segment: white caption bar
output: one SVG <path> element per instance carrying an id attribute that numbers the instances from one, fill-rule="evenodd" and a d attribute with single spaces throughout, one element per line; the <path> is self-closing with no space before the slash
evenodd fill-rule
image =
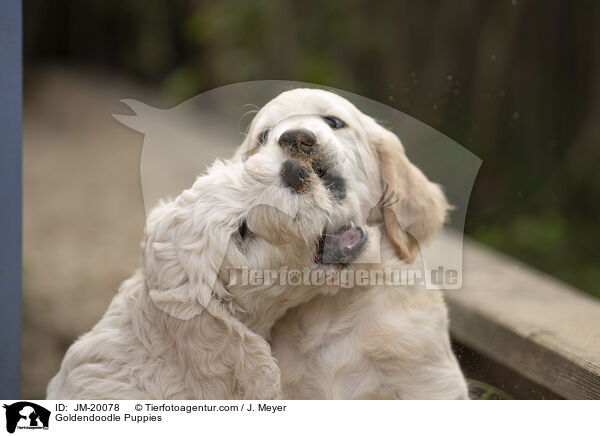
<path id="1" fill-rule="evenodd" d="M 0 421 L 5 430 L 21 436 L 29 434 L 46 435 L 97 435 L 126 434 L 130 435 L 203 434 L 215 431 L 219 434 L 302 435 L 337 434 L 352 435 L 357 434 L 369 436 L 389 434 L 426 435 L 471 435 L 544 434 L 549 435 L 582 434 L 597 427 L 596 415 L 598 403 L 591 401 L 472 401 L 468 402 L 444 401 L 173 401 L 3 401 L 4 409 Z"/>

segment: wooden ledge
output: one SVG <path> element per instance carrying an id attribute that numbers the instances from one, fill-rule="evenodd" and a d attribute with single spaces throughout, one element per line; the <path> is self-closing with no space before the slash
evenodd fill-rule
<path id="1" fill-rule="evenodd" d="M 600 301 L 570 287 L 521 263 L 466 238 L 464 248 L 463 289 L 445 291 L 450 313 L 451 335 L 460 342 L 546 388 L 560 396 L 569 399 L 600 399 Z"/>

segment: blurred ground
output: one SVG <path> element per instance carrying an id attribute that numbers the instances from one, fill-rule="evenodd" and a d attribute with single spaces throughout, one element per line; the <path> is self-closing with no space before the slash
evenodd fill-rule
<path id="1" fill-rule="evenodd" d="M 44 68 L 27 74 L 24 103 L 23 242 L 23 373 L 22 398 L 44 398 L 48 381 L 57 372 L 64 352 L 76 337 L 90 329 L 104 312 L 121 281 L 128 277 L 139 264 L 139 249 L 145 218 L 140 183 L 139 163 L 143 136 L 114 121 L 110 113 L 129 113 L 118 100 L 122 98 L 134 98 L 158 105 L 158 99 L 138 85 L 109 75 L 56 68 Z"/>

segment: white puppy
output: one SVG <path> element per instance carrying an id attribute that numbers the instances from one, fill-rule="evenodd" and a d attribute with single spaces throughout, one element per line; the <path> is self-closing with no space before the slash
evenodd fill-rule
<path id="1" fill-rule="evenodd" d="M 273 329 L 271 345 L 281 367 L 283 392 L 287 399 L 468 399 L 466 383 L 451 349 L 448 332 L 447 310 L 440 292 L 415 287 L 371 286 L 345 291 L 332 296 L 321 296 L 290 311 Z M 405 269 L 419 254 L 419 243 L 424 243 L 442 227 L 449 207 L 440 188 L 429 180 L 408 159 L 398 138 L 338 95 L 320 90 L 296 89 L 281 94 L 262 108 L 253 121 L 248 136 L 237 154 L 248 156 L 275 143 L 292 157 L 305 156 L 336 198 L 344 220 L 379 225 L 385 230 L 381 243 L 382 264 L 367 267 Z"/>
<path id="2" fill-rule="evenodd" d="M 306 269 L 313 271 L 339 271 L 338 267 L 324 265 L 314 260 L 324 256 L 347 262 L 367 253 L 370 239 L 366 230 L 341 221 L 345 214 L 336 197 L 305 162 L 292 159 L 276 145 L 245 160 L 229 164 L 217 162 L 187 190 L 173 200 L 159 204 L 148 216 L 143 267 L 121 286 L 104 316 L 92 330 L 77 340 L 67 351 L 59 372 L 48 385 L 47 398 L 55 399 L 281 399 L 280 372 L 266 340 L 274 322 L 291 307 L 308 301 L 320 292 L 335 291 L 337 286 L 308 287 L 266 281 L 251 283 L 231 276 L 240 266 L 249 270 Z M 323 228 L 337 226 L 337 241 L 324 247 Z"/>

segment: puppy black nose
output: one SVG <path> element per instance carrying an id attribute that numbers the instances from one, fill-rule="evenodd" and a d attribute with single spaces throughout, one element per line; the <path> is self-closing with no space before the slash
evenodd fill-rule
<path id="1" fill-rule="evenodd" d="M 301 151 L 305 147 L 311 147 L 315 145 L 317 141 L 316 135 L 312 132 L 308 130 L 304 129 L 295 129 L 286 131 L 280 136 L 279 141 L 279 145 L 285 149 L 289 148 L 296 151 Z"/>
<path id="2" fill-rule="evenodd" d="M 297 191 L 302 191 L 307 186 L 309 177 L 309 171 L 303 166 L 293 159 L 288 159 L 282 164 L 281 171 L 281 176 L 284 183 L 285 184 L 290 187 Z"/>

